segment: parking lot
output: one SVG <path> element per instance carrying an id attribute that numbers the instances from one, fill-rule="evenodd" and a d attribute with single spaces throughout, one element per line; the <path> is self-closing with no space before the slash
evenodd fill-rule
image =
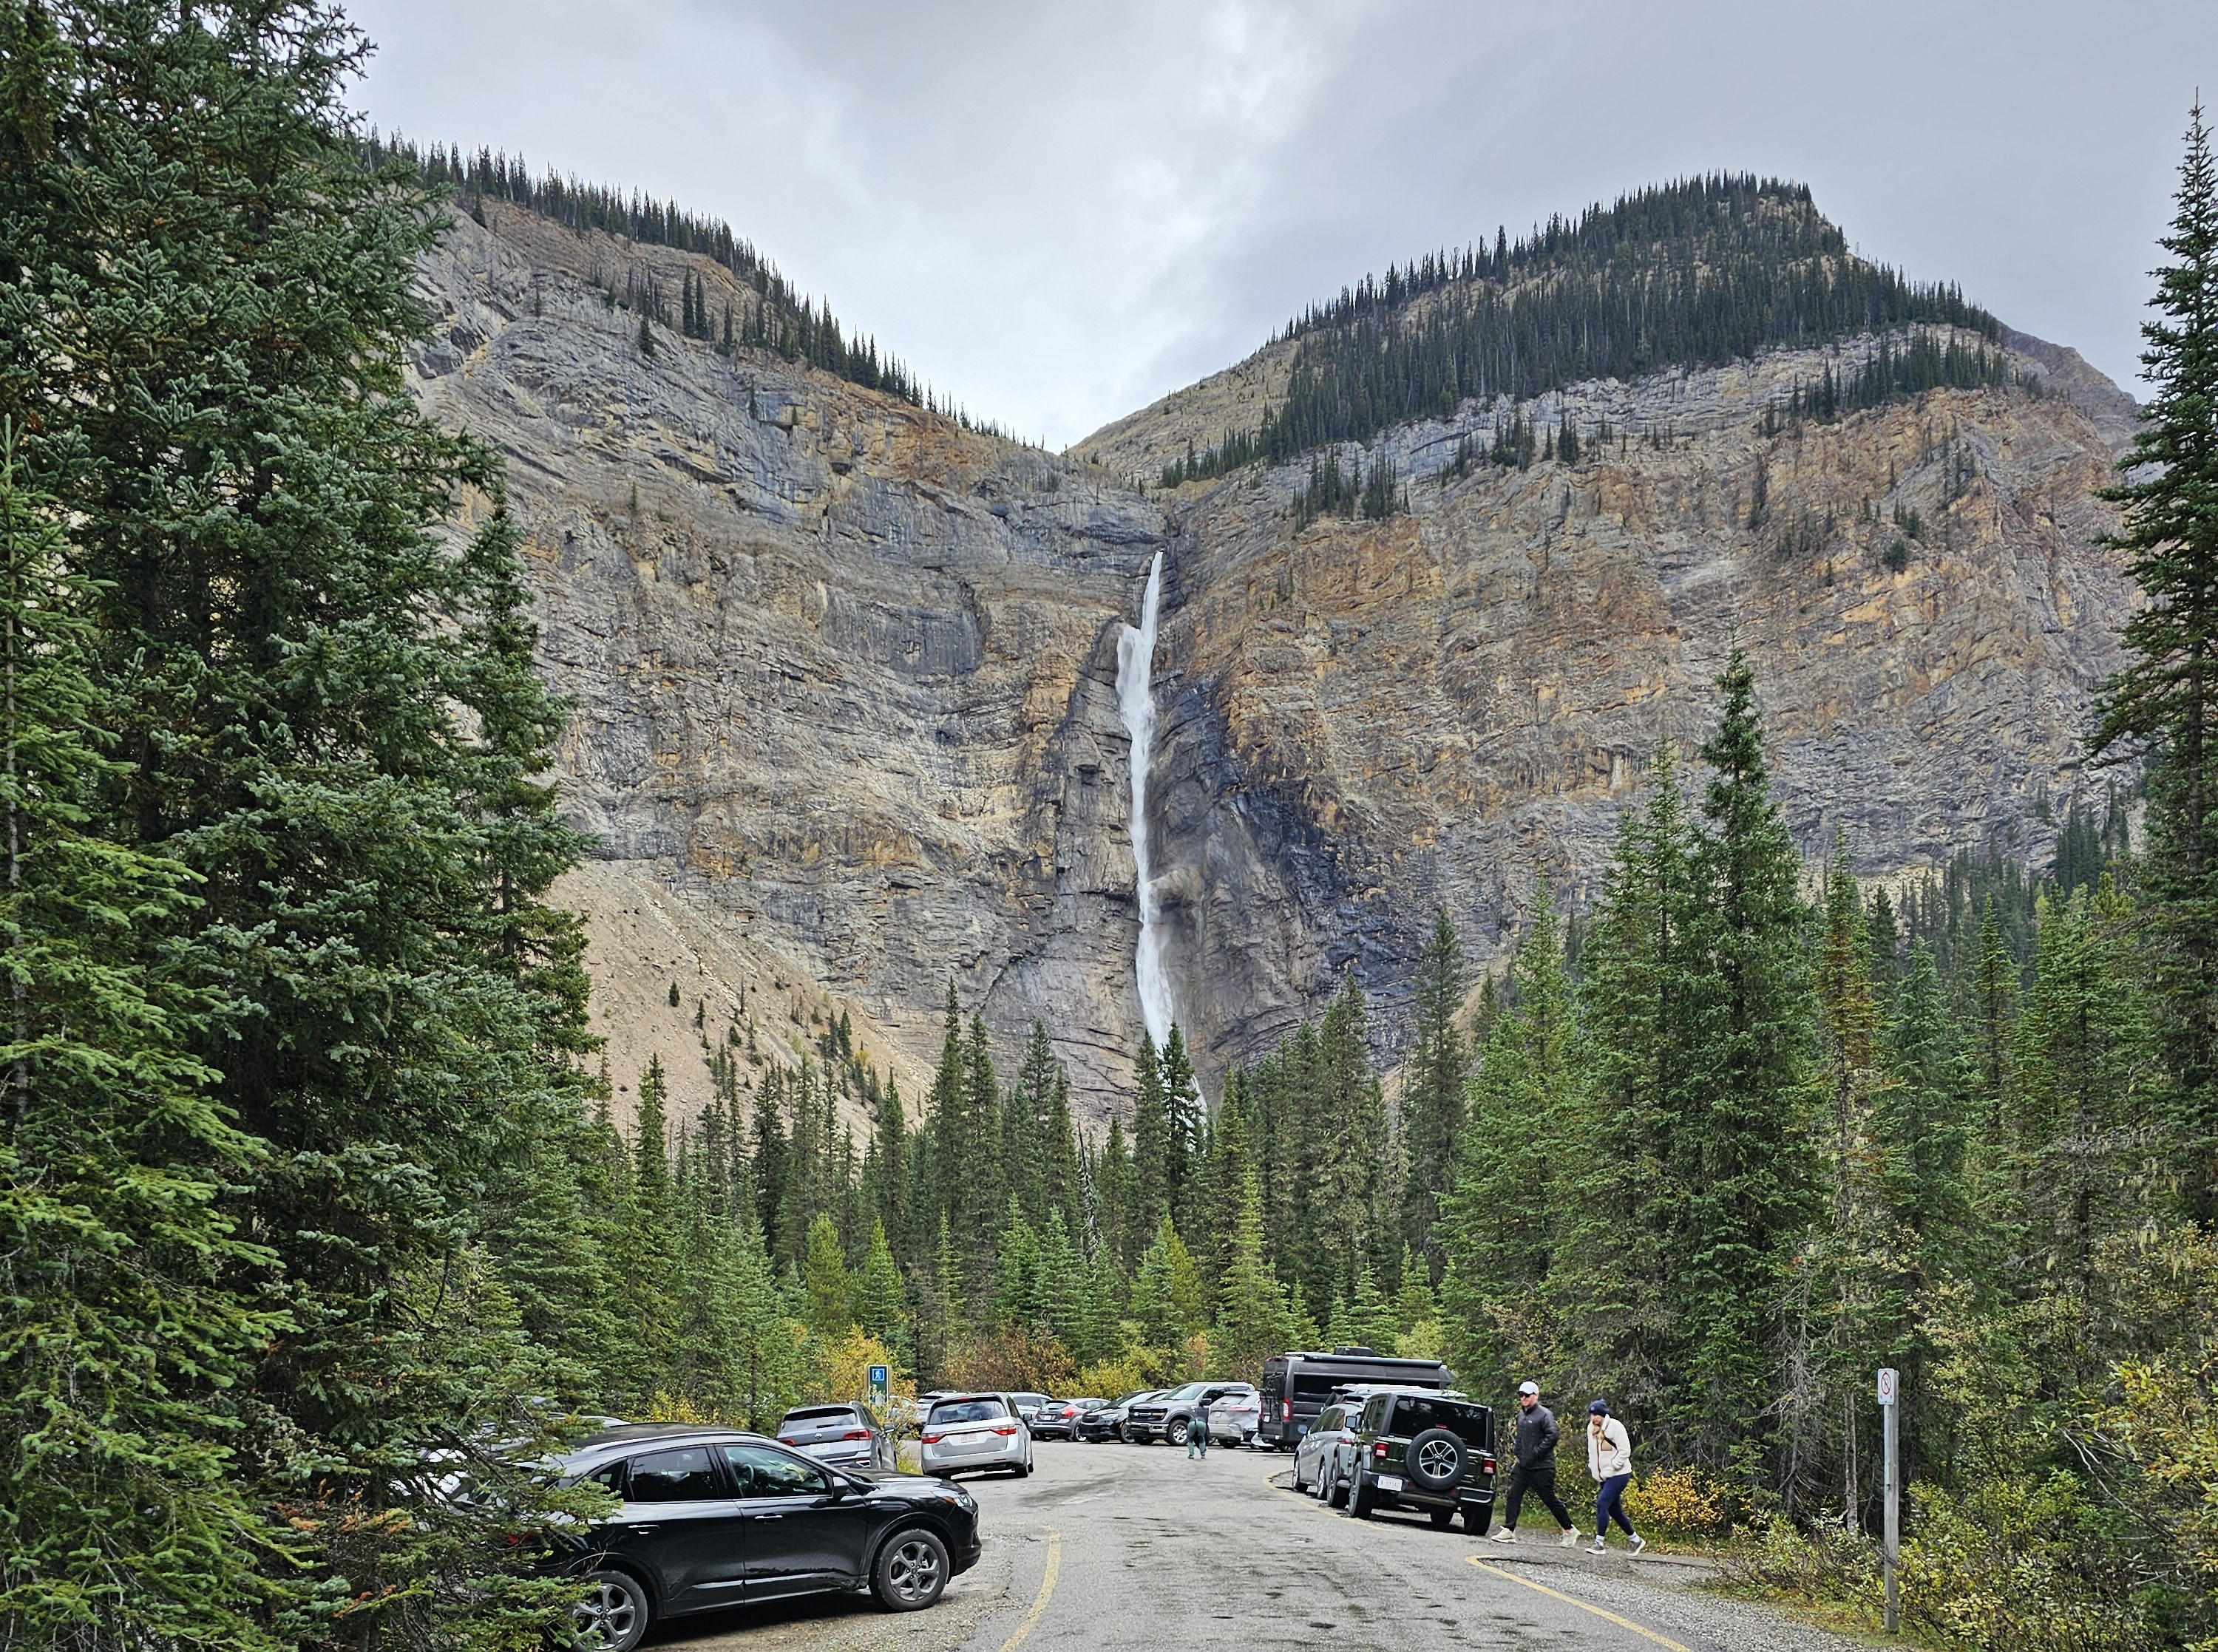
<path id="1" fill-rule="evenodd" d="M 660 1631 L 649 1644 L 698 1652 L 847 1652 L 942 1649 L 953 1652 L 1079 1652 L 1082 1649 L 1304 1649 L 1577 1648 L 1627 1652 L 1661 1647 L 1690 1652 L 1839 1652 L 1856 1643 L 1693 1587 L 1701 1570 L 1667 1556 L 1594 1556 L 1531 1542 L 1509 1549 L 1391 1513 L 1358 1522 L 1284 1488 L 1290 1456 L 1217 1448 L 1199 1463 L 1169 1447 L 1039 1442 L 1031 1479 L 964 1478 L 983 1508 L 985 1556 L 931 1611 L 884 1614 L 864 1597 L 824 1598 L 681 1622 Z"/>

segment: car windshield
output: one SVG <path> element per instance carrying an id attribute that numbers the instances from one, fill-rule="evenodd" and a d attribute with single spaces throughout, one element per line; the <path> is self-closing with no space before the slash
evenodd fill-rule
<path id="1" fill-rule="evenodd" d="M 1210 1390 L 1213 1385 L 1204 1383 L 1188 1383 L 1162 1396 L 1174 1402 L 1180 1402 L 1197 1399 L 1204 1393 Z"/>
<path id="2" fill-rule="evenodd" d="M 930 1424 L 945 1426 L 1001 1420 L 1007 1417 L 1009 1412 L 999 1399 L 992 1396 L 979 1396 L 942 1402 L 933 1405 L 928 1419 Z"/>
<path id="3" fill-rule="evenodd" d="M 1484 1408 L 1447 1401 L 1403 1396 L 1396 1400 L 1391 1432 L 1412 1437 L 1430 1428 L 1440 1427 L 1452 1431 L 1468 1445 L 1484 1451 L 1490 1445 L 1490 1414 Z"/>

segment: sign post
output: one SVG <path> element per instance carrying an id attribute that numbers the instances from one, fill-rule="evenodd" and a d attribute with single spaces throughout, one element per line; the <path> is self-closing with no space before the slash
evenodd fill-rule
<path id="1" fill-rule="evenodd" d="M 1882 1368 L 1877 1371 L 1877 1398 L 1883 1417 L 1883 1527 L 1882 1547 L 1883 1595 L 1883 1625 L 1887 1633 L 1899 1632 L 1898 1575 L 1899 1536 L 1899 1375 L 1893 1368 Z"/>
<path id="2" fill-rule="evenodd" d="M 889 1392 L 889 1368 L 883 1364 L 872 1364 L 868 1369 L 868 1382 L 871 1398 L 882 1403 L 888 1399 Z"/>

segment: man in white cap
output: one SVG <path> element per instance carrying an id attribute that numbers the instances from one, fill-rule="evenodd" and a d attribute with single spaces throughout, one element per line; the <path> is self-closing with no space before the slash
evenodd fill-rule
<path id="1" fill-rule="evenodd" d="M 1555 1451 L 1560 1432 L 1555 1417 L 1540 1401 L 1540 1391 L 1535 1383 L 1527 1380 L 1519 1386 L 1514 1446 L 1514 1464 L 1509 1481 L 1503 1527 L 1490 1534 L 1494 1541 L 1509 1544 L 1517 1541 L 1515 1531 L 1524 1495 L 1529 1491 L 1537 1497 L 1564 1529 L 1559 1545 L 1569 1548 L 1577 1545 L 1579 1533 L 1556 1489 Z"/>

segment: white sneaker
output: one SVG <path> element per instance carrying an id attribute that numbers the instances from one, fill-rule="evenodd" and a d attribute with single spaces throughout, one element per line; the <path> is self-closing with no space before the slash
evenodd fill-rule
<path id="1" fill-rule="evenodd" d="M 1490 1539 L 1499 1544 L 1514 1544 L 1518 1541 L 1516 1533 L 1514 1528 L 1503 1527 L 1490 1534 Z"/>
<path id="2" fill-rule="evenodd" d="M 1636 1533 L 1630 1539 L 1629 1550 L 1631 1554 L 1637 1555 L 1646 1547 L 1645 1538 Z"/>
<path id="3" fill-rule="evenodd" d="M 1559 1547 L 1569 1549 L 1577 1546 L 1580 1534 L 1575 1526 L 1565 1530 L 1559 1541 Z"/>
<path id="4" fill-rule="evenodd" d="M 1607 1552 L 1607 1540 L 1605 1536 L 1598 1535 L 1589 1549 L 1590 1553 L 1600 1554 Z"/>

